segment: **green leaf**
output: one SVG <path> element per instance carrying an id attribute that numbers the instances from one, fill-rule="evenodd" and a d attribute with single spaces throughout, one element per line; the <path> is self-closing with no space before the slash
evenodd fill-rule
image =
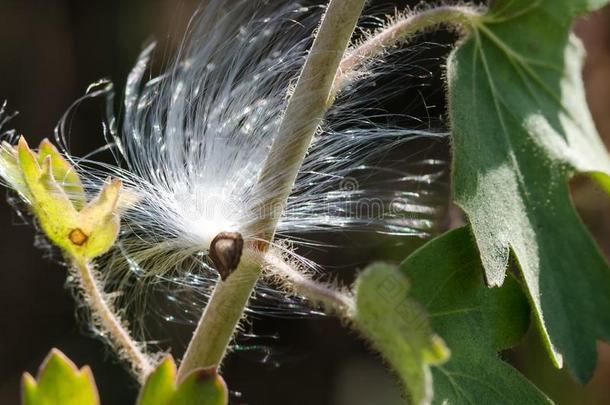
<path id="1" fill-rule="evenodd" d="M 94 380 L 89 367 L 84 367 L 80 370 L 62 353 L 58 349 L 53 349 L 42 364 L 36 380 L 28 373 L 24 373 L 22 383 L 22 405 L 95 405 L 100 403 Z"/>
<path id="2" fill-rule="evenodd" d="M 123 190 L 121 182 L 116 179 L 110 179 L 103 185 L 98 196 L 87 204 L 84 190 L 80 178 L 75 170 L 48 140 L 41 142 L 38 153 L 31 150 L 22 136 L 16 148 L 4 142 L 0 146 L 0 176 L 23 197 L 30 206 L 47 237 L 55 244 L 73 257 L 80 259 L 91 259 L 103 254 L 114 244 L 119 230 L 119 214 L 137 200 L 137 196 Z"/>
<path id="3" fill-rule="evenodd" d="M 226 405 L 228 402 L 228 395 L 227 388 L 221 376 L 217 374 L 215 368 L 203 369 L 198 369 L 188 374 L 182 382 L 178 384 L 176 382 L 176 367 L 174 361 L 168 356 L 148 378 L 140 393 L 137 403 L 139 405 Z"/>
<path id="4" fill-rule="evenodd" d="M 461 228 L 447 233 L 429 242 L 406 259 L 401 266 L 401 271 L 408 276 L 413 285 L 411 296 L 425 305 L 433 330 L 443 338 L 451 351 L 452 355 L 448 362 L 433 368 L 434 404 L 547 404 L 552 402 L 516 370 L 499 358 L 497 352 L 515 345 L 522 337 L 529 325 L 529 303 L 515 277 L 509 276 L 501 288 L 490 289 L 486 287 L 477 249 L 468 228 Z"/>
<path id="5" fill-rule="evenodd" d="M 161 362 L 155 371 L 150 374 L 140 392 L 137 404 L 140 405 L 145 405 L 168 404 L 172 397 L 175 391 L 176 367 L 174 362 L 170 356 Z"/>
<path id="6" fill-rule="evenodd" d="M 586 104 L 581 76 L 583 48 L 570 30 L 574 17 L 607 3 L 599 0 L 499 0 L 494 2 L 488 14 L 474 23 L 471 34 L 452 54 L 448 63 L 449 109 L 452 124 L 454 152 L 453 188 L 456 201 L 468 216 L 478 245 L 488 284 L 493 287 L 503 284 L 511 251 L 522 272 L 542 335 L 556 365 L 561 368 L 563 359 L 581 381 L 589 380 L 596 362 L 596 338 L 610 339 L 610 270 L 570 201 L 568 182 L 575 173 L 588 173 L 609 187 L 610 159 L 598 136 Z"/>
<path id="7" fill-rule="evenodd" d="M 86 201 L 86 195 L 79 176 L 75 169 L 72 166 L 59 152 L 55 146 L 47 139 L 43 139 L 39 146 L 38 158 L 38 162 L 41 166 L 47 157 L 49 157 L 53 172 L 53 176 L 60 185 L 73 204 L 78 211 L 83 207 Z"/>
<path id="8" fill-rule="evenodd" d="M 440 363 L 448 359 L 448 352 L 442 340 L 432 332 L 426 313 L 420 305 L 409 297 L 409 281 L 393 266 L 379 263 L 370 266 L 358 276 L 355 287 L 356 305 L 355 323 L 358 328 L 399 375 L 412 402 L 417 404 L 429 402 L 432 393 L 431 388 L 430 364 Z"/>

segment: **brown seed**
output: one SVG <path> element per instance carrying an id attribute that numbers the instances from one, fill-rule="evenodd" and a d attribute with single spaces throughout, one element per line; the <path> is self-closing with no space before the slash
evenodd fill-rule
<path id="1" fill-rule="evenodd" d="M 70 232 L 69 237 L 70 241 L 74 244 L 78 246 L 81 246 L 87 241 L 88 237 L 80 228 L 75 228 Z"/>
<path id="2" fill-rule="evenodd" d="M 237 232 L 220 232 L 212 241 L 210 247 L 209 256 L 220 275 L 222 280 L 225 281 L 230 274 L 237 268 L 241 258 L 243 247 L 243 238 L 241 234 Z"/>

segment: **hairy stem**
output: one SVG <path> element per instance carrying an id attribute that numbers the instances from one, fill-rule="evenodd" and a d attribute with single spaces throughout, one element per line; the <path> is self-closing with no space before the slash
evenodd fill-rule
<path id="1" fill-rule="evenodd" d="M 202 316 L 199 321 L 193 336 L 189 344 L 185 355 L 178 369 L 178 381 L 182 380 L 188 373 L 196 368 L 218 366 L 225 354 L 235 329 L 243 314 L 244 309 L 258 279 L 261 267 L 260 263 L 251 260 L 247 257 L 243 257 L 237 269 L 224 281 L 219 281 Z"/>
<path id="2" fill-rule="evenodd" d="M 279 216 L 294 185 L 297 175 L 313 137 L 332 101 L 331 95 L 336 74 L 349 43 L 351 36 L 364 6 L 365 0 L 331 0 L 312 47 L 288 104 L 276 138 L 266 159 L 259 181 L 262 190 L 273 190 L 272 194 L 264 198 L 258 212 L 271 213 L 271 215 L 262 215 L 255 227 L 264 229 L 262 237 L 266 240 L 272 240 Z"/>
<path id="3" fill-rule="evenodd" d="M 381 55 L 389 48 L 405 42 L 418 32 L 443 24 L 459 27 L 469 27 L 482 15 L 481 10 L 470 6 L 451 6 L 447 5 L 423 10 L 405 15 L 394 20 L 394 22 L 380 30 L 356 47 L 348 52 L 341 62 L 333 86 L 333 94 L 339 92 L 349 81 L 363 64 Z"/>
<path id="4" fill-rule="evenodd" d="M 331 0 L 324 16 L 309 54 L 287 106 L 277 135 L 265 162 L 259 180 L 259 190 L 273 190 L 273 193 L 261 196 L 261 203 L 255 208 L 260 214 L 254 229 L 259 232 L 260 243 L 248 247 L 255 256 L 263 255 L 274 236 L 277 222 L 285 205 L 310 144 L 327 110 L 332 104 L 335 95 L 365 60 L 381 54 L 385 48 L 399 43 L 415 32 L 442 23 L 463 24 L 478 13 L 473 9 L 464 7 L 441 7 L 424 11 L 397 21 L 374 37 L 366 41 L 343 59 L 351 37 L 366 0 Z M 179 380 L 195 368 L 219 365 L 222 360 L 256 283 L 261 274 L 262 262 L 255 260 L 242 260 L 239 266 L 226 280 L 218 282 L 188 347 L 178 372 Z M 351 304 L 339 301 L 320 285 L 305 278 L 299 278 L 298 292 L 315 300 L 328 300 L 347 311 Z"/>
<path id="5" fill-rule="evenodd" d="M 320 304 L 328 311 L 336 314 L 344 319 L 350 319 L 353 315 L 355 303 L 352 296 L 328 284 L 315 281 L 299 270 L 294 268 L 288 263 L 280 257 L 270 252 L 265 257 L 265 265 L 267 273 L 275 280 L 281 282 L 284 288 L 290 292 L 306 298 L 315 303 Z"/>
<path id="6" fill-rule="evenodd" d="M 262 230 L 261 240 L 272 241 L 279 216 L 275 213 L 281 212 L 292 189 L 297 175 L 308 148 L 327 108 L 334 78 L 366 0 L 331 0 L 322 21 L 310 52 L 284 114 L 279 131 L 264 165 L 259 182 L 260 190 L 274 190 L 273 194 L 263 200 L 258 212 L 268 214 L 260 216 L 256 228 Z M 220 364 L 261 272 L 261 265 L 240 264 L 227 280 L 218 282 L 186 352 L 178 372 L 180 379 L 194 368 Z M 268 244 L 262 243 L 256 248 L 265 251 Z M 212 350 L 203 347 L 211 346 Z"/>
<path id="7" fill-rule="evenodd" d="M 103 332 L 107 334 L 110 341 L 116 346 L 117 350 L 121 357 L 130 362 L 140 382 L 143 383 L 148 375 L 152 372 L 153 366 L 150 360 L 140 349 L 130 335 L 129 331 L 122 324 L 117 314 L 114 313 L 96 279 L 94 272 L 93 266 L 90 262 L 83 259 L 73 259 L 73 267 L 77 271 L 79 283 L 89 306 L 93 320 L 100 326 Z"/>

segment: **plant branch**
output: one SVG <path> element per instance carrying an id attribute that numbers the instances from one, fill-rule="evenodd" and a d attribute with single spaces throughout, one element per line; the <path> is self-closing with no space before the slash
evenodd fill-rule
<path id="1" fill-rule="evenodd" d="M 482 16 L 481 9 L 471 6 L 462 5 L 458 6 L 441 6 L 402 15 L 396 18 L 393 22 L 372 35 L 358 46 L 348 52 L 341 62 L 333 86 L 333 95 L 339 92 L 356 74 L 358 70 L 367 62 L 383 54 L 387 49 L 406 42 L 416 33 L 444 24 L 459 28 L 471 26 L 476 20 Z"/>
<path id="2" fill-rule="evenodd" d="M 132 338 L 129 332 L 123 325 L 118 315 L 114 313 L 109 304 L 105 294 L 100 287 L 98 282 L 95 276 L 92 264 L 88 260 L 75 258 L 73 261 L 73 267 L 77 272 L 79 284 L 85 298 L 90 309 L 93 320 L 101 327 L 104 332 L 108 334 L 109 340 L 115 345 L 120 356 L 130 363 L 140 382 L 142 384 L 153 369 L 153 365 L 147 355 L 143 353 L 138 345 Z"/>
<path id="3" fill-rule="evenodd" d="M 219 365 L 226 352 L 237 325 L 243 315 L 243 311 L 259 277 L 261 266 L 258 262 L 251 260 L 248 256 L 250 252 L 246 250 L 236 270 L 224 281 L 219 280 L 201 317 L 178 370 L 178 381 L 180 381 L 194 369 Z"/>
<path id="4" fill-rule="evenodd" d="M 335 313 L 344 319 L 351 319 L 354 311 L 355 304 L 352 296 L 328 284 L 315 281 L 298 269 L 293 267 L 279 256 L 273 252 L 268 252 L 265 257 L 265 269 L 273 280 L 279 281 L 288 292 L 304 297 L 315 303 L 321 304 L 327 311 Z"/>

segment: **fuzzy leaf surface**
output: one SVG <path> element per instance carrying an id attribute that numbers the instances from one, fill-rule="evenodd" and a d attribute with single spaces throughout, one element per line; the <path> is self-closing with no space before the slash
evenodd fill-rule
<path id="1" fill-rule="evenodd" d="M 447 72 L 454 152 L 453 188 L 456 201 L 467 215 L 471 223 L 489 286 L 499 286 L 504 282 L 508 260 L 512 252 L 522 272 L 538 324 L 555 364 L 561 366 L 564 360 L 581 382 L 589 379 L 596 364 L 596 338 L 610 339 L 610 270 L 573 206 L 569 193 L 568 182 L 575 173 L 587 173 L 607 186 L 610 169 L 610 159 L 597 133 L 587 106 L 581 76 L 584 48 L 570 30 L 573 19 L 608 2 L 597 0 L 498 0 L 493 2 L 488 14 L 473 25 L 472 34 L 450 55 Z"/>
<path id="2" fill-rule="evenodd" d="M 395 266 L 379 263 L 370 266 L 361 273 L 357 279 L 355 291 L 356 301 L 356 324 L 358 328 L 392 367 L 402 380 L 411 403 L 420 404 L 429 403 L 432 393 L 430 365 L 440 363 L 446 360 L 449 354 L 443 341 L 432 332 L 426 312 L 421 305 L 409 296 L 410 282 Z"/>
<path id="3" fill-rule="evenodd" d="M 447 233 L 429 242 L 406 259 L 400 268 L 412 283 L 411 296 L 424 305 L 434 331 L 444 339 L 452 354 L 448 362 L 432 368 L 434 393 L 433 404 L 550 404 L 550 400 L 514 368 L 499 358 L 497 352 L 515 345 L 528 329 L 530 309 L 527 299 L 518 281 L 510 275 L 501 288 L 486 288 L 477 248 L 468 228 L 461 228 Z"/>

